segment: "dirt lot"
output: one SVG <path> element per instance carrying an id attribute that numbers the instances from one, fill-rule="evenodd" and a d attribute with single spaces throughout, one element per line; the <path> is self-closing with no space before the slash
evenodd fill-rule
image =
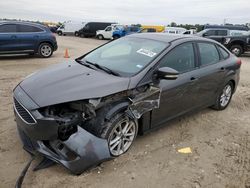
<path id="1" fill-rule="evenodd" d="M 165 127 L 146 135 L 138 137 L 134 145 L 129 152 L 119 158 L 104 163 L 100 166 L 86 172 L 79 176 L 72 175 L 62 167 L 58 165 L 42 170 L 35 172 L 30 169 L 27 174 L 24 182 L 23 187 L 105 187 L 156 187 L 181 188 L 188 187 L 198 188 L 203 187 L 220 188 L 224 187 L 229 188 L 250 188 L 250 55 L 242 57 L 241 80 L 236 93 L 233 97 L 231 104 L 225 111 L 218 112 L 210 109 L 206 109 L 198 113 L 179 119 L 167 124 Z M 0 167 L 0 187 L 14 187 L 15 182 L 21 171 L 29 159 L 29 155 L 24 151 L 18 137 L 13 115 L 12 102 L 12 89 L 23 79 L 31 73 L 47 66 L 67 60 L 63 58 L 64 48 L 68 48 L 72 59 L 105 42 L 92 39 L 84 39 L 72 37 L 58 37 L 59 49 L 55 53 L 52 58 L 44 59 L 33 57 L 21 56 L 0 58 Z M 191 147 L 193 154 L 181 154 L 176 151 L 184 147 Z M 35 160 L 32 165 L 33 168 L 40 160 Z"/>

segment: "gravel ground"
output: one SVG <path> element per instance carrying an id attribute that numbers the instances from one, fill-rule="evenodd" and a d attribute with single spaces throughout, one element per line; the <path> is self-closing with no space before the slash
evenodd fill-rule
<path id="1" fill-rule="evenodd" d="M 162 128 L 145 135 L 138 137 L 133 146 L 126 154 L 116 159 L 106 162 L 99 166 L 86 172 L 79 176 L 72 175 L 60 165 L 56 165 L 52 167 L 35 172 L 30 169 L 27 174 L 22 187 L 34 187 L 38 188 L 43 187 L 100 187 L 139 187 L 198 188 L 203 187 L 220 188 L 224 187 L 229 188 L 250 188 L 250 53 L 241 58 L 243 62 L 241 70 L 241 78 L 240 83 L 229 107 L 224 111 L 217 112 L 210 109 L 205 109 L 197 113 L 177 119 L 167 124 Z M 14 120 L 12 104 L 12 89 L 23 79 L 31 73 L 47 66 L 67 60 L 63 58 L 65 48 L 69 48 L 69 53 L 72 59 L 106 42 L 93 39 L 85 39 L 73 37 L 57 37 L 59 48 L 51 58 L 47 59 L 42 59 L 37 57 L 21 56 L 0 58 L 0 167 L 0 187 L 14 187 L 15 182 L 21 171 L 29 159 L 29 156 L 23 149 L 17 134 L 16 126 Z M 176 151 L 184 147 L 189 147 L 193 150 L 191 154 L 181 154 Z M 39 163 L 39 160 L 35 160 L 31 167 Z"/>

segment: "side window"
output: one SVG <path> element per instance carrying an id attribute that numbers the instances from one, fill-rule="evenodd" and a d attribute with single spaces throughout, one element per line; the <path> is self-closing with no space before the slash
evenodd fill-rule
<path id="1" fill-rule="evenodd" d="M 194 69 L 195 65 L 195 61 L 193 44 L 191 43 L 185 43 L 179 46 L 178 46 L 172 50 L 162 59 L 160 63 L 160 67 L 169 67 L 174 69 L 180 72 L 180 73 L 189 71 L 190 70 Z"/>
<path id="2" fill-rule="evenodd" d="M 223 58 L 223 59 L 227 59 L 229 57 L 229 53 L 224 49 L 222 47 L 218 46 L 220 52 Z"/>
<path id="3" fill-rule="evenodd" d="M 43 30 L 37 27 L 28 25 L 19 25 L 19 27 L 18 31 L 21 32 L 42 32 Z"/>
<path id="4" fill-rule="evenodd" d="M 217 30 L 217 35 L 220 36 L 227 36 L 227 30 Z"/>
<path id="5" fill-rule="evenodd" d="M 111 31 L 113 29 L 111 27 L 107 27 L 105 31 Z"/>
<path id="6" fill-rule="evenodd" d="M 5 25 L 0 25 L 0 33 L 13 33 L 17 32 L 17 28 L 15 24 L 3 24 Z"/>
<path id="7" fill-rule="evenodd" d="M 216 35 L 216 31 L 214 30 L 209 30 L 206 32 L 207 36 L 215 36 Z"/>
<path id="8" fill-rule="evenodd" d="M 219 59 L 219 54 L 217 50 L 217 49 L 214 44 L 208 43 L 198 43 L 198 47 L 200 54 L 200 58 L 201 64 L 202 66 L 210 64 L 213 64 L 219 62 L 220 58 Z"/>

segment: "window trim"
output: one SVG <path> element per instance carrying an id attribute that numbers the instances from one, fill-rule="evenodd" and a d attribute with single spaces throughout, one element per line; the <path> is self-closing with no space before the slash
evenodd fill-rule
<path id="1" fill-rule="evenodd" d="M 33 26 L 32 24 L 20 23 L 2 23 L 4 24 L 0 24 L 0 26 L 5 25 L 11 24 L 16 25 L 16 32 L 4 33 L 0 33 L 1 34 L 26 34 L 29 33 L 27 34 L 38 33 L 46 33 L 46 30 L 44 28 L 37 26 Z M 20 25 L 24 25 L 36 27 L 42 30 L 43 31 L 35 32 L 17 32 L 19 31 L 19 27 Z"/>
<path id="2" fill-rule="evenodd" d="M 42 33 L 46 31 L 44 29 L 40 27 L 27 24 L 17 24 L 17 33 L 26 33 L 24 34 L 31 33 Z M 20 28 L 22 25 L 33 27 L 41 29 L 43 31 L 33 32 L 19 32 Z"/>
<path id="3" fill-rule="evenodd" d="M 165 57 L 175 49 L 180 46 L 187 43 L 191 43 L 193 48 L 194 60 L 194 65 L 193 69 L 190 69 L 186 71 L 182 72 L 177 71 L 179 72 L 179 75 L 189 72 L 194 71 L 192 70 L 196 70 L 200 67 L 198 65 L 197 50 L 195 46 L 195 41 L 188 41 L 177 45 L 166 53 L 157 63 L 154 69 L 158 69 L 161 62 Z"/>
<path id="4" fill-rule="evenodd" d="M 230 53 L 221 46 L 217 44 L 216 45 L 216 46 L 221 58 L 221 60 L 224 60 L 229 59 L 230 55 Z M 227 56 L 225 59 L 224 57 L 220 49 L 220 48 L 224 50 L 227 54 Z"/>
<path id="5" fill-rule="evenodd" d="M 16 32 L 9 32 L 1 33 L 0 31 L 0 34 L 10 34 L 17 33 L 18 29 L 17 25 L 14 23 L 2 23 L 4 24 L 0 24 L 0 27 L 6 25 L 15 25 L 16 27 Z"/>
<path id="6" fill-rule="evenodd" d="M 201 68 L 216 64 L 220 62 L 221 61 L 222 61 L 220 53 L 217 47 L 217 44 L 209 41 L 196 41 L 195 44 L 197 48 L 198 57 L 199 61 L 198 60 L 199 64 L 199 68 Z M 198 43 L 202 43 L 215 45 L 213 46 L 215 47 L 217 52 L 219 56 L 219 61 L 214 63 L 211 63 L 203 65 L 201 63 L 201 56 Z"/>

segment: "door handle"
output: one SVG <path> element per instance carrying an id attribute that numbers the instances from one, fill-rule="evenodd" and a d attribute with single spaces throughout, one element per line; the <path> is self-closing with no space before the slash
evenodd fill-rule
<path id="1" fill-rule="evenodd" d="M 18 37 L 15 35 L 11 35 L 11 39 L 16 39 Z"/>
<path id="2" fill-rule="evenodd" d="M 39 38 L 39 36 L 38 35 L 34 35 L 34 38 Z"/>

